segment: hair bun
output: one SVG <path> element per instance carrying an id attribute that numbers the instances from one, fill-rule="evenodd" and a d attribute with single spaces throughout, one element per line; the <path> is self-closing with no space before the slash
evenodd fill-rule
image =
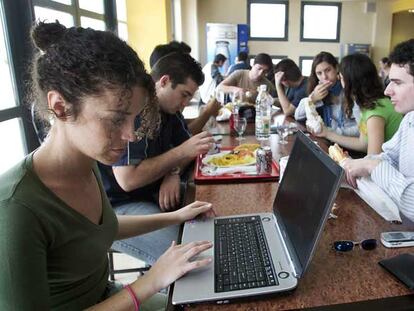
<path id="1" fill-rule="evenodd" d="M 32 28 L 31 34 L 32 40 L 39 49 L 43 51 L 47 50 L 50 46 L 60 41 L 65 33 L 67 28 L 61 24 L 57 20 L 55 23 L 51 23 L 39 22 Z"/>

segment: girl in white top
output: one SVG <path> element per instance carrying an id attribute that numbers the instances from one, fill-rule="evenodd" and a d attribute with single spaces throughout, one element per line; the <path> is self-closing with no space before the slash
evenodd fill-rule
<path id="1" fill-rule="evenodd" d="M 332 54 L 327 52 L 320 52 L 314 59 L 312 65 L 311 74 L 308 81 L 308 94 L 310 94 L 307 98 L 303 98 L 295 111 L 295 120 L 302 121 L 306 119 L 305 106 L 306 101 L 310 101 L 314 103 L 326 126 L 341 135 L 352 136 L 359 136 L 358 124 L 359 118 L 359 111 L 358 106 L 354 108 L 353 113 L 351 117 L 347 117 L 344 111 L 343 106 L 344 97 L 342 87 L 338 75 L 338 62 Z"/>

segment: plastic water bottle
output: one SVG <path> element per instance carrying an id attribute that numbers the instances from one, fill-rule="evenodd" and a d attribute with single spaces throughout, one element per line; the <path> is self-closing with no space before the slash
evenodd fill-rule
<path id="1" fill-rule="evenodd" d="M 270 130 L 271 108 L 272 100 L 271 96 L 267 92 L 267 85 L 260 85 L 258 95 L 256 99 L 256 106 L 255 129 L 256 140 L 265 140 L 269 138 L 270 134 Z"/>

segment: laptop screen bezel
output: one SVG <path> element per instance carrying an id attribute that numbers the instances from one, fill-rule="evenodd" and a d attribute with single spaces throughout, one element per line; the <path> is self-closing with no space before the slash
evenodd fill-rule
<path id="1" fill-rule="evenodd" d="M 303 132 L 299 131 L 297 133 L 295 142 L 290 155 L 292 155 L 300 150 L 300 144 L 302 144 L 309 150 L 330 170 L 335 174 L 335 181 L 332 186 L 328 200 L 325 205 L 322 216 L 317 228 L 317 233 L 311 243 L 313 244 L 307 261 L 303 263 L 299 260 L 297 249 L 289 236 L 288 232 L 284 223 L 283 218 L 277 209 L 278 197 L 284 190 L 284 178 L 280 181 L 279 186 L 273 205 L 273 211 L 280 230 L 295 269 L 297 278 L 301 278 L 307 269 L 313 257 L 324 228 L 326 222 L 339 189 L 343 174 L 343 169 L 336 163 L 320 148 L 309 138 L 303 133 Z M 291 171 L 290 167 L 294 166 L 296 164 L 288 160 L 288 162 L 284 173 L 286 177 Z"/>

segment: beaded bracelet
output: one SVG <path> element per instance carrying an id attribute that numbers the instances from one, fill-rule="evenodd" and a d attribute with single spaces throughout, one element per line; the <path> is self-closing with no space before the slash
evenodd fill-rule
<path id="1" fill-rule="evenodd" d="M 139 311 L 139 307 L 140 303 L 136 295 L 132 289 L 129 284 L 125 285 L 124 284 L 124 289 L 126 289 L 130 295 L 133 301 L 135 307 L 135 311 Z"/>

